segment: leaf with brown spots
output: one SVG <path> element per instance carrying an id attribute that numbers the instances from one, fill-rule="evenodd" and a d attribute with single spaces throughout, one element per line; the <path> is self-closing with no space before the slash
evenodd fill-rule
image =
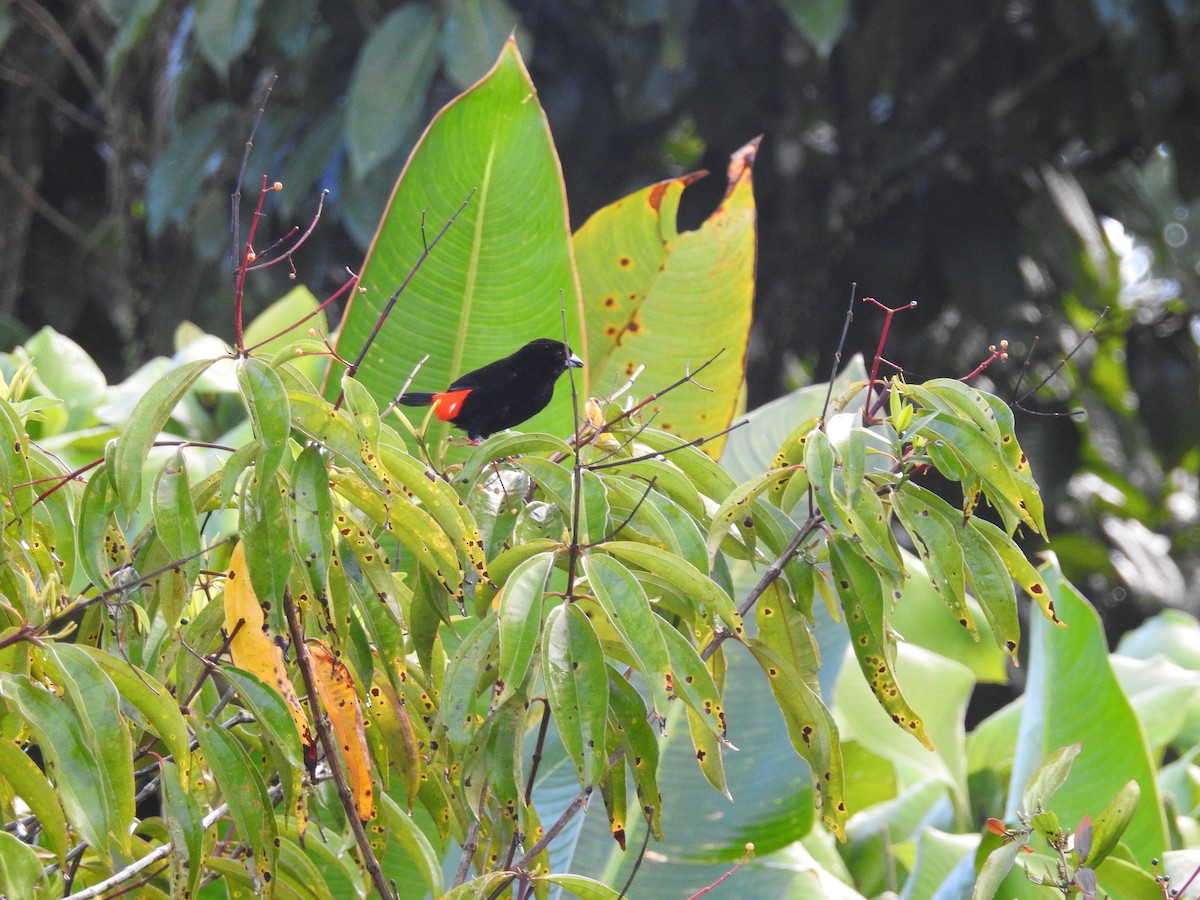
<path id="1" fill-rule="evenodd" d="M 863 674 L 876 698 L 895 723 L 930 750 L 934 749 L 923 722 L 905 698 L 896 679 L 893 667 L 893 648 L 888 645 L 895 638 L 890 636 L 884 615 L 882 587 L 878 573 L 863 557 L 859 556 L 852 541 L 835 533 L 830 540 L 830 557 L 834 586 L 843 607 L 850 636 L 850 641 Z"/>
<path id="2" fill-rule="evenodd" d="M 845 797 L 845 783 L 841 747 L 836 724 L 828 710 L 805 678 L 785 659 L 769 646 L 753 638 L 744 641 L 767 677 L 769 685 L 782 713 L 792 746 L 809 764 L 818 806 L 822 809 L 822 818 L 827 827 L 844 843 L 847 812 Z"/>
<path id="3" fill-rule="evenodd" d="M 728 426 L 743 407 L 742 390 L 754 288 L 756 223 L 751 174 L 758 145 L 757 139 L 734 153 L 729 166 L 727 194 L 721 204 L 697 230 L 678 233 L 676 218 L 682 192 L 699 174 L 678 177 L 640 190 L 598 211 L 576 232 L 574 246 L 585 306 L 588 310 L 587 384 L 603 388 L 624 380 L 635 366 L 645 365 L 636 390 L 643 393 L 671 383 L 724 348 L 725 352 L 703 373 L 701 381 L 712 393 L 683 388 L 670 396 L 670 410 L 656 422 L 657 426 L 690 439 L 714 433 Z M 719 456 L 724 439 L 717 439 L 702 448 L 714 457 Z"/>
<path id="4" fill-rule="evenodd" d="M 1011 576 L 1041 608 L 1045 617 L 1060 627 L 1067 627 L 1065 622 L 1059 619 L 1056 612 L 1053 599 L 1045 581 L 1009 536 L 992 523 L 972 517 L 970 523 L 992 546 L 997 552 Z"/>
<path id="5" fill-rule="evenodd" d="M 312 664 L 315 687 L 342 752 L 357 813 L 363 822 L 370 820 L 375 815 L 374 794 L 370 771 L 370 760 L 364 729 L 364 722 L 351 675 L 346 666 L 331 654 L 324 644 L 318 641 L 309 641 L 307 647 Z"/>
<path id="6" fill-rule="evenodd" d="M 247 572 L 244 545 L 239 542 L 232 552 L 226 579 L 224 595 L 225 629 L 227 634 L 233 634 L 230 649 L 234 664 L 254 674 L 266 684 L 273 687 L 284 699 L 291 711 L 304 746 L 312 746 L 313 740 L 309 726 L 284 663 L 282 651 L 266 632 L 263 611 Z"/>

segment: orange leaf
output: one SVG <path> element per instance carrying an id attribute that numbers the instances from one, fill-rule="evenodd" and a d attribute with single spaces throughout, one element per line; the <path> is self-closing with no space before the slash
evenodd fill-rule
<path id="1" fill-rule="evenodd" d="M 312 661 L 315 687 L 328 716 L 344 756 L 355 806 L 362 822 L 374 817 L 374 805 L 369 758 L 362 713 L 355 693 L 353 680 L 347 667 L 333 656 L 321 642 L 313 641 L 308 644 L 308 651 Z"/>
<path id="2" fill-rule="evenodd" d="M 310 748 L 313 743 L 312 734 L 293 685 L 288 676 L 281 649 L 267 634 L 262 608 L 252 586 L 245 560 L 243 544 L 238 543 L 232 552 L 225 585 L 224 604 L 226 633 L 234 634 L 229 646 L 234 664 L 254 674 L 267 684 L 276 688 L 290 708 L 303 744 Z"/>

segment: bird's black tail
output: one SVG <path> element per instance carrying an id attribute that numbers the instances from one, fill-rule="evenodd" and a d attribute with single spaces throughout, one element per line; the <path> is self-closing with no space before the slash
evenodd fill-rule
<path id="1" fill-rule="evenodd" d="M 426 406 L 430 405 L 433 401 L 435 394 L 431 392 L 407 392 L 402 394 L 397 398 L 397 402 L 402 405 L 414 407 Z"/>

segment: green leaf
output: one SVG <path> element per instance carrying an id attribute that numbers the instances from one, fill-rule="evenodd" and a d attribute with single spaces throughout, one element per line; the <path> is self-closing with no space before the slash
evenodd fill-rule
<path id="1" fill-rule="evenodd" d="M 491 671 L 493 677 L 497 674 L 495 666 L 498 638 L 498 618 L 493 612 L 478 623 L 463 639 L 453 655 L 446 671 L 438 719 L 454 746 L 461 748 L 474 736 L 479 724 L 478 703 L 481 683 Z"/>
<path id="2" fill-rule="evenodd" d="M 737 527 L 743 542 L 750 553 L 754 553 L 756 536 L 755 519 L 751 512 L 753 501 L 765 492 L 770 496 L 782 492 L 783 488 L 801 467 L 790 466 L 782 469 L 773 469 L 755 477 L 737 487 L 730 495 L 726 497 L 713 515 L 706 542 L 709 559 L 714 559 L 725 537 L 733 527 Z"/>
<path id="3" fill-rule="evenodd" d="M 276 862 L 278 852 L 276 822 L 264 782 L 257 768 L 235 737 L 199 714 L 193 714 L 193 724 L 199 744 L 236 827 L 239 838 L 247 847 L 258 882 L 255 887 L 267 897 L 273 893 Z"/>
<path id="4" fill-rule="evenodd" d="M 644 188 L 594 213 L 575 235 L 575 252 L 587 310 L 589 385 L 621 384 L 638 366 L 645 366 L 637 385 L 649 392 L 670 384 L 715 356 L 700 378 L 707 391 L 680 389 L 655 425 L 690 439 L 714 435 L 729 425 L 741 410 L 746 346 L 749 336 L 756 250 L 756 212 L 753 196 L 753 166 L 758 146 L 757 138 L 734 153 L 730 162 L 725 199 L 697 230 L 679 233 L 676 218 L 683 191 L 697 176 L 682 176 Z M 718 456 L 725 441 L 722 436 L 704 445 L 710 454 Z"/>
<path id="5" fill-rule="evenodd" d="M 0 831 L 0 884 L 6 888 L 6 896 L 21 897 L 34 897 L 44 888 L 42 863 L 32 848 L 13 835 L 5 831 Z"/>
<path id="6" fill-rule="evenodd" d="M 348 635 L 350 626 L 348 605 L 334 612 L 329 588 L 330 568 L 333 563 L 333 507 L 326 456 L 318 445 L 310 443 L 304 447 L 293 463 L 288 509 L 294 553 L 313 593 L 328 616 L 327 628 L 332 629 L 342 640 Z"/>
<path id="7" fill-rule="evenodd" d="M 709 613 L 719 618 L 731 632 L 734 637 L 740 637 L 744 632 L 744 624 L 731 598 L 715 581 L 683 559 L 644 544 L 625 541 L 608 541 L 603 546 L 604 552 L 665 578 L 677 586 L 683 594 L 700 603 Z"/>
<path id="8" fill-rule="evenodd" d="M 648 819 L 651 832 L 662 840 L 661 820 L 662 801 L 657 778 L 660 753 L 659 740 L 654 728 L 649 724 L 646 704 L 636 688 L 609 666 L 608 672 L 609 698 L 609 722 L 615 733 L 616 738 L 625 751 L 624 761 L 632 775 L 643 814 Z"/>
<path id="9" fill-rule="evenodd" d="M 1022 808 L 1028 816 L 1032 816 L 1050 807 L 1050 800 L 1057 791 L 1066 781 L 1072 766 L 1083 746 L 1076 743 L 1055 751 L 1045 758 L 1031 776 L 1022 793 Z"/>
<path id="10" fill-rule="evenodd" d="M 1090 850 L 1082 861 L 1092 868 L 1098 868 L 1117 845 L 1137 810 L 1141 796 L 1141 790 L 1136 780 L 1129 780 L 1118 792 L 1100 814 L 1093 819 L 1092 826 L 1093 839 Z"/>
<path id="11" fill-rule="evenodd" d="M 134 788 L 133 743 L 126 720 L 119 707 L 120 696 L 114 683 L 86 648 L 71 644 L 59 643 L 42 648 L 43 662 L 58 684 L 64 688 L 79 718 L 88 741 L 97 748 L 111 803 L 112 827 L 127 849 L 127 835 L 134 821 Z"/>
<path id="12" fill-rule="evenodd" d="M 281 600 L 291 574 L 292 558 L 289 528 L 282 487 L 277 474 L 261 479 L 256 468 L 242 488 L 239 506 L 239 532 L 245 548 L 247 566 L 254 592 L 269 613 L 268 621 L 275 634 L 284 634 L 281 616 Z"/>
<path id="13" fill-rule="evenodd" d="M 244 358 L 237 361 L 236 374 L 243 401 L 256 438 L 262 449 L 257 461 L 257 476 L 264 479 L 274 475 L 282 462 L 287 446 L 291 423 L 287 391 L 276 371 L 258 358 Z"/>
<path id="14" fill-rule="evenodd" d="M 518 692 L 527 677 L 542 628 L 542 614 L 546 585 L 555 557 L 554 552 L 544 552 L 522 562 L 506 581 L 499 597 L 499 634 L 500 678 L 502 687 L 493 704 L 498 705 Z"/>
<path id="15" fill-rule="evenodd" d="M 1041 608 L 1045 617 L 1061 628 L 1067 628 L 1066 622 L 1060 619 L 1057 614 L 1054 599 L 1044 578 L 1005 532 L 986 520 L 973 517 L 969 521 L 970 526 L 980 533 L 991 545 L 998 555 L 1011 576 Z"/>
<path id="16" fill-rule="evenodd" d="M 156 475 L 151 492 L 151 511 L 154 519 L 156 534 L 172 557 L 178 560 L 193 557 L 182 565 L 184 582 L 189 590 L 198 577 L 201 561 L 198 555 L 201 548 L 200 532 L 193 500 L 186 462 L 182 451 L 177 450 Z M 163 610 L 170 624 L 175 625 L 180 609 Z"/>
<path id="17" fill-rule="evenodd" d="M 864 677 L 882 707 L 902 730 L 910 734 L 932 751 L 933 745 L 926 732 L 921 718 L 912 708 L 901 691 L 893 670 L 893 653 L 889 645 L 895 640 L 887 630 L 882 586 L 877 572 L 856 552 L 855 545 L 840 533 L 834 533 L 829 542 L 834 588 L 842 605 L 855 654 Z"/>
<path id="18" fill-rule="evenodd" d="M 482 549 L 482 535 L 467 506 L 444 479 L 430 476 L 428 468 L 403 450 L 402 446 L 390 443 L 390 435 L 381 441 L 379 451 L 384 467 L 398 483 L 403 494 L 418 499 L 421 506 L 435 521 L 467 564 L 474 570 L 480 582 L 486 584 L 488 580 L 487 561 Z"/>
<path id="19" fill-rule="evenodd" d="M 503 432 L 491 437 L 474 449 L 464 462 L 456 479 L 458 483 L 471 486 L 476 484 L 485 470 L 489 470 L 493 462 L 515 456 L 546 455 L 560 455 L 568 461 L 573 459 L 574 451 L 565 441 L 553 435 L 542 433 Z"/>
<path id="20" fill-rule="evenodd" d="M 171 876 L 174 896 L 194 896 L 204 871 L 205 852 L 205 832 L 202 826 L 202 814 L 196 798 L 182 786 L 180 772 L 176 765 L 170 761 L 160 760 L 160 781 L 162 793 L 162 812 L 172 844 Z"/>
<path id="21" fill-rule="evenodd" d="M 39 767 L 15 744 L 5 739 L 0 739 L 0 779 L 7 783 L 13 794 L 21 797 L 38 821 L 45 844 L 62 864 L 69 849 L 66 828 L 66 819 L 53 788 Z"/>
<path id="22" fill-rule="evenodd" d="M 997 848 L 989 854 L 980 870 L 971 894 L 971 900 L 993 900 L 998 894 L 1001 884 L 1013 867 L 1017 857 L 1025 845 L 1022 841 L 1010 841 Z"/>
<path id="23" fill-rule="evenodd" d="M 583 876 L 565 873 L 535 877 L 531 880 L 536 884 L 540 883 L 560 886 L 582 900 L 620 900 L 625 896 L 624 892 L 619 892 L 601 882 Z"/>
<path id="24" fill-rule="evenodd" d="M 737 483 L 724 468 L 704 452 L 681 437 L 655 428 L 645 427 L 637 430 L 635 448 L 643 447 L 663 453 L 664 458 L 683 472 L 689 484 L 705 496 L 720 502 L 736 489 Z"/>
<path id="25" fill-rule="evenodd" d="M 755 639 L 746 639 L 745 643 L 764 672 L 783 717 L 791 743 L 796 752 L 808 762 L 824 823 L 834 834 L 844 839 L 847 814 L 842 756 L 837 727 L 829 712 L 807 681 L 790 663 L 768 646 Z"/>
<path id="26" fill-rule="evenodd" d="M 228 73 L 230 65 L 246 53 L 257 30 L 257 14 L 263 0 L 198 0 L 194 25 L 197 43 L 200 51 L 217 73 L 224 78 Z"/>
<path id="27" fill-rule="evenodd" d="M 189 757 L 187 723 L 179 711 L 179 703 L 165 687 L 147 673 L 132 666 L 124 659 L 87 644 L 72 644 L 71 652 L 85 652 L 98 664 L 120 692 L 121 700 L 129 704 L 143 716 L 183 772 L 187 774 Z M 66 648 L 59 646 L 59 654 Z"/>
<path id="28" fill-rule="evenodd" d="M 199 377 L 212 366 L 215 360 L 197 360 L 175 367 L 153 383 L 137 404 L 117 442 L 114 457 L 114 486 L 125 512 L 131 515 L 136 509 L 140 499 L 143 467 L 151 447 L 168 420 L 174 408 Z"/>
<path id="29" fill-rule="evenodd" d="M 90 355 L 74 341 L 46 325 L 22 345 L 37 371 L 35 377 L 51 395 L 62 400 L 68 413 L 62 428 L 63 433 L 78 430 L 95 423 L 95 409 L 105 392 L 107 385 L 105 376 Z"/>
<path id="30" fill-rule="evenodd" d="M 88 742 L 82 724 L 70 706 L 24 675 L 0 673 L 0 695 L 14 703 L 36 738 L 58 792 L 68 819 L 88 843 L 102 852 L 107 852 L 109 831 L 112 824 L 112 801 L 105 791 L 108 783 L 103 773 L 100 749 Z"/>
<path id="31" fill-rule="evenodd" d="M 1030 622 L 1027 685 L 1004 819 L 1015 822 L 1026 783 L 1045 756 L 1075 741 L 1083 746 L 1071 769 L 1070 777 L 1053 795 L 1053 809 L 1062 822 L 1079 822 L 1084 815 L 1094 816 L 1100 800 L 1118 795 L 1130 779 L 1137 781 L 1142 797 L 1121 839 L 1139 860 L 1160 854 L 1169 841 L 1156 776 L 1156 765 L 1136 713 L 1117 682 L 1109 662 L 1107 643 L 1099 615 L 1050 562 L 1039 570 L 1055 606 L 1071 624 L 1066 631 L 1051 627 L 1045 618 L 1034 616 Z"/>
<path id="32" fill-rule="evenodd" d="M 670 655 L 645 591 L 628 569 L 617 561 L 599 554 L 589 553 L 581 558 L 591 591 L 603 610 L 609 623 L 619 636 L 634 660 L 634 665 L 646 681 L 653 699 L 653 711 L 658 717 L 665 718 L 672 695 L 672 672 Z"/>
<path id="33" fill-rule="evenodd" d="M 892 505 L 901 523 L 912 539 L 920 557 L 925 564 L 932 586 L 940 594 L 960 625 L 977 641 L 978 631 L 966 601 L 966 571 L 962 544 L 958 537 L 962 517 L 939 497 L 911 482 L 905 482 L 891 494 Z"/>
<path id="34" fill-rule="evenodd" d="M 579 322 L 582 315 L 569 243 L 569 225 L 560 170 L 544 112 L 515 44 L 509 41 L 485 78 L 442 110 L 426 130 L 402 174 L 361 274 L 361 290 L 349 304 L 337 346 L 350 356 L 365 343 L 390 295 L 400 286 L 435 234 L 464 201 L 470 201 L 407 287 L 359 370 L 359 379 L 381 403 L 392 397 L 424 354 L 431 356 L 412 383 L 413 390 L 442 390 L 459 375 L 511 353 L 533 338 L 562 336 L 560 291 L 564 292 L 569 341 L 580 357 L 587 358 Z M 554 403 L 524 426 L 528 431 L 571 432 L 570 404 L 560 387 Z M 390 70 L 374 79 L 390 93 L 407 95 Z M 449 424 L 437 422 L 428 438 L 432 444 L 448 433 Z"/>
<path id="35" fill-rule="evenodd" d="M 835 458 L 831 444 L 827 435 L 823 430 L 814 430 L 805 439 L 805 467 L 811 488 L 811 494 L 829 526 L 844 532 L 847 527 L 834 500 L 835 496 L 845 493 L 840 488 L 840 471 L 835 469 Z"/>
<path id="36" fill-rule="evenodd" d="M 360 179 L 399 149 L 410 139 L 424 109 L 425 99 L 438 62 L 437 15 L 426 5 L 408 4 L 391 13 L 372 33 L 360 51 L 348 95 L 346 141 L 355 178 Z"/>
<path id="37" fill-rule="evenodd" d="M 253 715 L 284 790 L 283 802 L 286 809 L 299 794 L 302 776 L 306 769 L 301 738 L 292 710 L 278 690 L 268 685 L 252 673 L 228 663 L 221 666 L 221 672 L 237 691 L 241 702 Z"/>
<path id="38" fill-rule="evenodd" d="M 922 418 L 922 427 L 913 430 L 932 441 L 943 441 L 943 447 L 956 457 L 969 474 L 981 480 L 988 498 L 1004 520 L 1010 534 L 1023 523 L 1037 533 L 1043 533 L 1044 523 L 1033 517 L 1024 500 L 1026 492 L 1017 482 L 1010 464 L 1000 446 L 992 442 L 985 433 L 972 423 L 946 413 L 939 412 Z M 967 496 L 964 513 L 969 513 L 974 498 Z M 948 477 L 954 477 L 954 472 L 946 472 Z"/>
<path id="39" fill-rule="evenodd" d="M 575 767 L 580 782 L 586 787 L 597 784 L 606 769 L 605 723 L 608 712 L 608 675 L 601 645 L 587 617 L 575 603 L 564 603 L 553 607 L 547 616 L 543 649 L 543 671 L 550 707 L 564 746 Z"/>
<path id="40" fill-rule="evenodd" d="M 417 869 L 433 897 L 443 896 L 444 888 L 440 858 L 424 832 L 416 825 L 411 816 L 405 813 L 389 794 L 382 794 L 380 806 L 383 823 L 392 837 L 399 842 Z"/>
<path id="41" fill-rule="evenodd" d="M 112 587 L 113 582 L 109 572 L 109 563 L 105 552 L 106 542 L 105 538 L 111 523 L 111 515 L 117 504 L 116 492 L 111 487 L 107 467 L 98 467 L 92 473 L 84 490 L 79 504 L 75 542 L 81 552 L 78 558 L 81 569 L 94 586 L 100 589 Z"/>
<path id="42" fill-rule="evenodd" d="M 721 693 L 711 673 L 696 649 L 685 636 L 661 618 L 655 617 L 658 627 L 668 648 L 673 677 L 672 682 L 675 695 L 681 697 L 696 714 L 705 727 L 715 736 L 726 743 L 727 725 Z"/>

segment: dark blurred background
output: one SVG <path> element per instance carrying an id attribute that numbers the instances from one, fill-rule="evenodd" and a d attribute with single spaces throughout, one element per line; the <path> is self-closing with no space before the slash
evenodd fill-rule
<path id="1" fill-rule="evenodd" d="M 0 0 L 0 332 L 7 348 L 46 323 L 77 339 L 117 381 L 151 355 L 171 352 L 173 331 L 183 319 L 230 337 L 230 195 L 266 84 L 278 76 L 251 153 L 243 228 L 263 173 L 286 184 L 260 227 L 260 245 L 312 217 L 320 190 L 331 191 L 318 231 L 296 256 L 298 280 L 323 299 L 358 265 L 405 157 L 433 112 L 484 73 L 514 26 L 558 143 L 574 224 L 631 189 L 702 167 L 715 173 L 686 191 L 682 225 L 697 225 L 720 200 L 728 154 L 758 134 L 759 282 L 748 377 L 751 407 L 828 373 L 851 287 L 893 306 L 919 304 L 896 319 L 886 356 L 913 378 L 966 374 L 1005 338 L 1011 359 L 986 371 L 980 385 L 1019 401 L 1019 433 L 1046 495 L 1054 548 L 1068 573 L 1104 613 L 1111 638 L 1162 606 L 1200 608 L 1200 366 L 1197 355 L 1200 260 L 1200 5 L 1186 0 L 611 0 L 452 0 L 399 3 L 368 0 L 72 0 Z M 882 317 L 860 305 L 850 335 L 851 350 L 873 352 Z M 251 313 L 294 285 L 274 269 L 249 283 Z"/>

